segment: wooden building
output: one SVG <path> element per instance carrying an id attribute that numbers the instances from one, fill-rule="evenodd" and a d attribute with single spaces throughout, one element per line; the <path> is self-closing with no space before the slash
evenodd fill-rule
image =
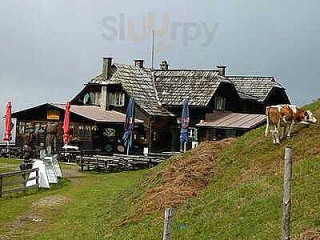
<path id="1" fill-rule="evenodd" d="M 74 131 L 73 135 L 81 140 L 83 148 L 90 149 L 111 150 L 110 142 L 113 147 L 111 153 L 121 149 L 121 139 L 126 108 L 130 97 L 135 98 L 136 108 L 137 128 L 135 132 L 134 143 L 140 150 L 144 147 L 148 147 L 150 152 L 179 151 L 180 119 L 183 101 L 187 99 L 189 103 L 191 121 L 189 134 L 192 141 L 206 140 L 212 140 L 224 137 L 239 135 L 263 123 L 260 116 L 264 113 L 266 105 L 285 103 L 290 103 L 284 88 L 273 77 L 260 77 L 230 76 L 226 75 L 226 66 L 217 66 L 217 69 L 201 70 L 179 69 L 170 69 L 166 61 L 162 62 L 159 69 L 152 69 L 145 67 L 143 60 L 135 60 L 133 65 L 113 63 L 113 58 L 103 58 L 102 73 L 90 80 L 71 102 L 72 120 Z M 18 142 L 21 141 L 22 127 L 32 123 L 34 127 L 52 121 L 59 121 L 61 131 L 64 113 L 64 105 L 58 104 L 45 104 L 34 108 L 14 113 L 14 117 L 18 118 Z M 252 121 L 252 114 L 261 114 L 255 120 L 260 119 L 258 123 L 254 122 L 247 128 L 241 128 L 240 124 L 230 124 L 225 128 L 212 123 L 218 119 L 233 116 L 235 121 Z M 115 128 L 113 140 L 105 137 L 105 131 L 110 132 Z M 51 119 L 49 112 L 57 114 L 60 119 Z M 58 134 L 60 144 L 62 144 L 61 132 Z M 246 116 L 235 115 L 231 113 L 239 113 L 246 114 Z"/>

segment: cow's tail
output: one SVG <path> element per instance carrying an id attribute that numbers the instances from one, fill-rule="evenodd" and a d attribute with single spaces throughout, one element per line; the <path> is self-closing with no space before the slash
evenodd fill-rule
<path id="1" fill-rule="evenodd" d="M 267 121 L 265 132 L 265 137 L 267 137 L 269 132 L 269 109 L 267 106 L 266 111 L 266 123 Z"/>

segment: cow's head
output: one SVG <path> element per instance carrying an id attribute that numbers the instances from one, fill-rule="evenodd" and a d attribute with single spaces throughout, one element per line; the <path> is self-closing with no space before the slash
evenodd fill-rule
<path id="1" fill-rule="evenodd" d="M 304 113 L 304 118 L 302 122 L 306 124 L 315 123 L 313 124 L 317 123 L 317 120 L 309 110 Z"/>

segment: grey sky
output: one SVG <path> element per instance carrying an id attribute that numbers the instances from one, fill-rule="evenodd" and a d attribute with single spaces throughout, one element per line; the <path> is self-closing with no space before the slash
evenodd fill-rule
<path id="1" fill-rule="evenodd" d="M 112 33 L 103 25 L 102 20 L 111 16 L 117 20 L 111 25 L 119 34 L 119 14 L 123 13 L 127 22 L 129 17 L 136 22 L 137 26 L 142 26 L 142 17 L 147 17 L 148 13 L 155 13 L 156 25 L 160 27 L 164 14 L 169 13 L 170 23 L 205 23 L 210 30 L 217 26 L 212 42 L 206 46 L 202 46 L 205 36 L 202 31 L 198 38 L 187 45 L 183 45 L 182 32 L 178 33 L 176 41 L 171 39 L 170 31 L 155 40 L 165 43 L 164 50 L 156 53 L 156 65 L 163 59 L 167 59 L 172 67 L 212 68 L 221 63 L 228 65 L 228 74 L 237 74 L 274 76 L 286 87 L 293 102 L 302 105 L 319 97 L 320 82 L 317 78 L 320 74 L 320 70 L 318 66 L 320 34 L 320 1 L 316 0 L 271 0 L 267 1 L 247 0 L 176 1 L 168 0 L 157 1 L 85 0 L 72 1 L 52 0 L 34 0 L 28 1 L 2 0 L 0 7 L 0 84 L 1 88 L 0 101 L 0 114 L 3 115 L 6 101 L 12 99 L 15 110 L 45 102 L 66 102 L 82 88 L 83 83 L 98 74 L 101 68 L 102 57 L 112 55 L 115 61 L 121 63 L 131 63 L 134 58 L 145 58 L 150 65 L 150 43 L 149 38 L 139 42 L 133 40 L 127 35 L 121 40 L 108 41 L 101 36 Z M 135 30 L 139 33 L 140 27 Z"/>

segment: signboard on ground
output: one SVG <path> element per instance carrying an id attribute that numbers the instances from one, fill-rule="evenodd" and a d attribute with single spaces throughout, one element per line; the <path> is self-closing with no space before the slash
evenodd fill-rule
<path id="1" fill-rule="evenodd" d="M 45 166 L 45 171 L 46 171 L 49 182 L 50 183 L 58 183 L 58 179 L 56 173 L 55 167 L 53 165 L 52 157 L 45 157 L 43 161 L 43 162 Z"/>
<path id="2" fill-rule="evenodd" d="M 61 178 L 62 177 L 62 173 L 58 160 L 58 155 L 54 155 L 52 158 L 52 163 L 56 173 L 56 176 Z"/>
<path id="3" fill-rule="evenodd" d="M 47 176 L 46 170 L 43 161 L 39 160 L 35 160 L 32 167 L 33 169 L 35 168 L 39 168 L 39 187 L 42 188 L 50 188 L 49 182 Z M 35 180 L 28 181 L 26 185 L 26 187 L 28 187 L 36 185 L 36 180 L 34 179 Z M 29 179 L 32 178 L 36 177 L 36 172 L 32 172 L 29 176 Z"/>

